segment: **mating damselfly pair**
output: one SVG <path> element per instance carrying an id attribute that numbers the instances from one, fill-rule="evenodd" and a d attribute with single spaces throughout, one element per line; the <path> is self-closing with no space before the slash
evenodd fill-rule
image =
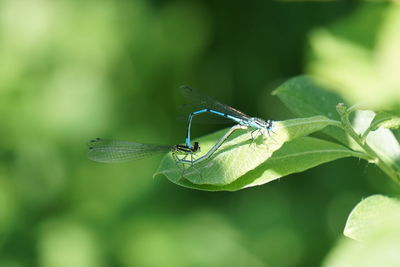
<path id="1" fill-rule="evenodd" d="M 98 138 L 92 140 L 88 142 L 89 149 L 88 154 L 88 158 L 95 161 L 108 163 L 119 162 L 143 158 L 151 155 L 171 152 L 172 156 L 177 163 L 193 165 L 203 161 L 209 159 L 220 146 L 228 139 L 231 134 L 237 130 L 251 130 L 252 140 L 254 132 L 257 136 L 261 135 L 264 141 L 267 133 L 269 136 L 273 128 L 273 121 L 260 119 L 261 118 L 251 117 L 240 111 L 215 100 L 208 96 L 187 86 L 182 86 L 181 91 L 188 103 L 185 107 L 190 109 L 187 122 L 186 136 L 184 145 L 179 144 L 171 146 L 165 145 L 146 144 Z M 229 129 L 212 147 L 209 151 L 200 157 L 195 156 L 200 152 L 200 146 L 198 142 L 191 143 L 191 127 L 193 119 L 202 114 L 209 114 L 222 119 L 228 120 L 237 124 Z"/>

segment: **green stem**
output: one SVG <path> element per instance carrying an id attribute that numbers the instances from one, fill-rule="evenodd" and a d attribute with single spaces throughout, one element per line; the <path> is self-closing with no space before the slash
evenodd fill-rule
<path id="1" fill-rule="evenodd" d="M 349 110 L 343 103 L 339 103 L 336 107 L 337 111 L 340 115 L 343 129 L 347 132 L 368 155 L 372 158 L 374 163 L 395 182 L 400 184 L 400 178 L 392 167 L 382 160 L 376 152 L 366 143 L 364 138 L 357 134 L 354 130 L 349 120 L 349 113 L 353 111 L 352 109 Z"/>
<path id="2" fill-rule="evenodd" d="M 364 132 L 362 136 L 361 135 L 361 140 L 365 145 L 366 139 L 368 135 L 371 131 L 373 129 L 376 127 L 375 125 L 371 124 Z"/>
<path id="3" fill-rule="evenodd" d="M 376 119 L 376 115 L 375 117 L 371 123 L 371 124 L 365 131 L 362 136 L 364 143 L 367 137 L 370 132 L 375 130 L 379 128 L 380 125 L 384 122 L 394 119 L 394 116 L 390 116 L 381 118 L 380 119 Z"/>
<path id="4" fill-rule="evenodd" d="M 355 104 L 353 105 L 348 108 L 347 109 L 347 113 L 349 114 L 357 110 L 359 110 L 357 109 L 361 106 L 359 104 Z"/>

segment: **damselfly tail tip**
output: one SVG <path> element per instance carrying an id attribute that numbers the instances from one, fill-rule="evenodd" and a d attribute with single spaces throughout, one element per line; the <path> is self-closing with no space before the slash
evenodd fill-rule
<path id="1" fill-rule="evenodd" d="M 193 90 L 189 85 L 185 85 L 186 84 L 182 85 L 179 87 L 182 91 L 188 90 L 186 91 L 193 91 Z"/>
<path id="2" fill-rule="evenodd" d="M 101 140 L 101 138 L 94 138 L 96 139 L 91 139 L 87 144 L 89 147 L 89 149 L 93 149 L 93 148 L 92 144 L 97 142 Z"/>

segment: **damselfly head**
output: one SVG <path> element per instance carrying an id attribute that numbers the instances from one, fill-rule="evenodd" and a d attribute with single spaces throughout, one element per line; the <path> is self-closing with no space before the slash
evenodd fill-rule
<path id="1" fill-rule="evenodd" d="M 248 120 L 248 125 L 251 127 L 259 129 L 264 129 L 271 130 L 273 127 L 273 120 L 266 120 L 266 121 L 260 118 L 253 117 Z"/>
<path id="2" fill-rule="evenodd" d="M 200 147 L 198 142 L 195 142 L 193 147 L 191 147 L 191 148 L 185 145 L 181 145 L 179 144 L 174 146 L 172 150 L 172 152 L 177 153 L 188 154 L 193 153 L 200 152 Z"/>
<path id="3" fill-rule="evenodd" d="M 271 130 L 273 127 L 274 121 L 272 120 L 267 120 L 266 123 L 266 127 L 264 127 L 268 130 Z"/>
<path id="4" fill-rule="evenodd" d="M 198 142 L 194 142 L 194 147 L 193 145 L 192 152 L 196 153 L 194 152 L 200 152 L 201 150 L 200 146 Z"/>

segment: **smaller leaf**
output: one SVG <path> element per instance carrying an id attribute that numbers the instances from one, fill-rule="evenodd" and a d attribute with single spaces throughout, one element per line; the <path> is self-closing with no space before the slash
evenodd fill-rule
<path id="1" fill-rule="evenodd" d="M 346 224 L 344 231 L 344 235 L 356 240 L 367 240 L 374 236 L 382 231 L 389 231 L 393 230 L 400 233 L 399 227 L 400 215 L 400 200 L 396 198 L 391 198 L 381 195 L 373 195 L 363 200 L 353 209 L 348 218 Z"/>
<path id="2" fill-rule="evenodd" d="M 345 101 L 336 94 L 331 92 L 324 83 L 310 76 L 302 75 L 289 79 L 277 88 L 273 93 L 278 96 L 281 101 L 296 115 L 301 117 L 310 116 L 322 115 L 334 120 L 340 121 L 340 117 L 336 110 L 336 105 Z M 343 144 L 344 144 L 356 150 L 360 150 L 358 145 L 349 138 L 348 135 L 337 126 L 327 126 L 322 132 Z"/>
<path id="3" fill-rule="evenodd" d="M 290 79 L 285 82 L 276 89 L 273 94 L 278 96 L 283 103 L 295 114 L 303 117 L 308 116 L 323 115 L 331 119 L 340 121 L 340 117 L 336 110 L 336 105 L 345 101 L 337 95 L 331 92 L 327 89 L 325 84 L 310 76 L 302 75 Z"/>
<path id="4" fill-rule="evenodd" d="M 392 111 L 394 112 L 378 112 L 371 123 L 371 127 L 369 128 L 373 131 L 376 130 L 380 127 L 382 127 L 390 129 L 399 129 L 400 127 L 400 112 L 396 112 Z"/>
<path id="5" fill-rule="evenodd" d="M 222 186 L 230 184 L 238 179 L 242 176 L 256 168 L 265 161 L 272 156 L 273 152 L 281 148 L 284 143 L 319 130 L 333 122 L 322 115 L 313 117 L 276 122 L 274 130 L 275 134 L 268 138 L 265 144 L 262 144 L 262 137 L 256 138 L 256 143 L 252 144 L 252 137 L 250 131 L 236 133 L 234 137 L 224 143 L 214 154 L 210 159 L 195 165 L 184 171 L 177 167 L 171 156 L 167 155 L 162 161 L 158 171 L 155 175 L 164 175 L 173 182 L 187 187 L 189 183 L 194 185 L 189 187 L 203 189 L 200 185 L 207 185 Z M 206 151 L 212 147 L 223 134 L 227 130 L 223 130 L 213 134 L 199 139 L 203 151 Z"/>
<path id="6" fill-rule="evenodd" d="M 376 266 L 395 267 L 399 266 L 400 258 L 399 248 L 400 240 L 400 230 L 399 226 L 400 212 L 400 200 L 380 195 L 373 195 L 361 201 L 352 211 L 347 221 L 344 234 L 353 239 L 343 238 L 337 243 L 335 247 L 330 253 L 322 266 L 326 267 L 357 266 Z M 352 239 L 357 240 L 362 242 L 356 242 Z"/>

